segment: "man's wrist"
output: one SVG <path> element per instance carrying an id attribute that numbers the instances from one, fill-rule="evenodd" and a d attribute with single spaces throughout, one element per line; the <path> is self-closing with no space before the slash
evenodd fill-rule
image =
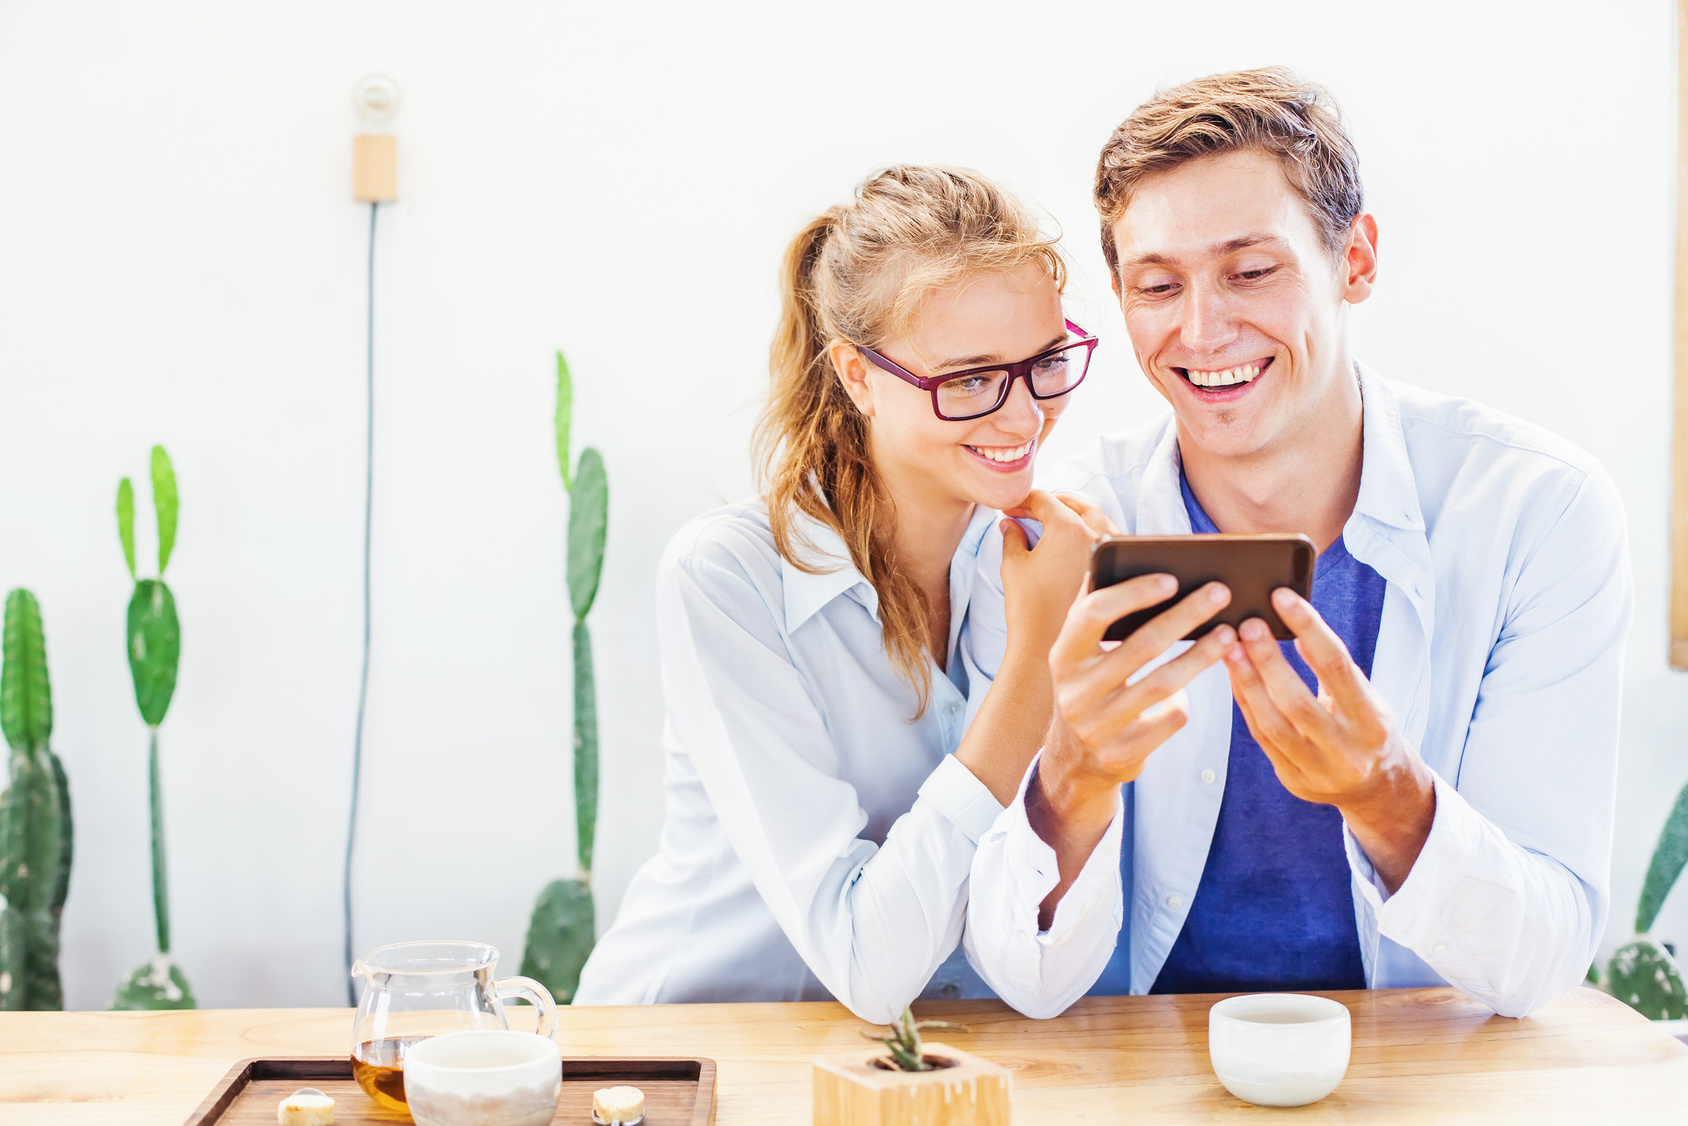
<path id="1" fill-rule="evenodd" d="M 1035 831 L 1048 843 L 1058 848 L 1063 840 L 1092 839 L 1104 831 L 1113 818 L 1119 799 L 1119 784 L 1074 768 L 1078 757 L 1067 744 L 1069 737 L 1058 720 L 1051 728 L 1044 752 L 1026 795 L 1027 816 Z"/>
<path id="2" fill-rule="evenodd" d="M 1434 825 L 1436 802 L 1433 773 L 1415 754 L 1406 768 L 1385 779 L 1384 784 L 1361 800 L 1340 805 L 1339 812 L 1389 892 L 1393 893 L 1405 882 L 1426 842 Z"/>

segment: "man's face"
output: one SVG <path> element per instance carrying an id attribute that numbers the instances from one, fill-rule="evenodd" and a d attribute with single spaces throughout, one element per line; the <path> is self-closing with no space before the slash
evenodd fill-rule
<path id="1" fill-rule="evenodd" d="M 1375 228 L 1367 216 L 1357 225 L 1361 246 L 1336 259 L 1326 248 L 1304 201 L 1286 179 L 1276 157 L 1252 149 L 1194 161 L 1141 182 L 1113 231 L 1120 261 L 1115 284 L 1135 352 L 1143 370 L 1175 409 L 1183 437 L 1214 457 L 1248 459 L 1319 439 L 1320 430 L 1354 389 L 1347 359 L 1344 304 L 1368 296 L 1374 271 Z"/>

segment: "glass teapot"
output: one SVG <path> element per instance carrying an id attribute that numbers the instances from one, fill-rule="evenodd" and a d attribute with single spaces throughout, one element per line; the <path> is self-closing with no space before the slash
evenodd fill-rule
<path id="1" fill-rule="evenodd" d="M 365 987 L 355 1016 L 351 1054 L 354 1076 L 362 1089 L 381 1106 L 408 1114 L 404 1093 L 403 1060 L 409 1046 L 419 1040 L 449 1032 L 508 1028 L 503 1002 L 507 998 L 524 998 L 535 1006 L 538 1016 L 538 1035 L 556 1038 L 556 1002 L 543 984 L 527 977 L 493 978 L 499 950 L 478 942 L 438 940 L 399 943 L 377 948 L 352 966 L 351 976 L 364 979 Z"/>

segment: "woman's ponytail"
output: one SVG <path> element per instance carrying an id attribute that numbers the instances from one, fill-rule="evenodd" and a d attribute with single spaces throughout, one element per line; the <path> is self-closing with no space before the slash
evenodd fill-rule
<path id="1" fill-rule="evenodd" d="M 807 224 L 787 248 L 780 275 L 781 315 L 770 353 L 771 393 L 756 430 L 756 448 L 775 547 L 787 563 L 814 574 L 820 568 L 794 525 L 799 513 L 834 529 L 849 549 L 854 565 L 875 588 L 887 654 L 918 695 L 917 717 L 929 702 L 932 666 L 926 595 L 896 561 L 895 511 L 884 494 L 870 452 L 867 421 L 850 400 L 830 360 L 830 345 L 840 340 L 872 347 L 907 329 L 925 296 L 974 272 L 1008 272 L 1031 260 L 1045 262 L 1057 287 L 1064 285 L 1065 267 L 1024 206 L 973 172 L 940 167 L 904 166 L 888 169 L 860 185 L 851 204 L 830 210 Z"/>

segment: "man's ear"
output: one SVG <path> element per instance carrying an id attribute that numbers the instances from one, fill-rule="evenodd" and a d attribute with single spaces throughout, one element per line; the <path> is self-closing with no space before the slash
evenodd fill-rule
<path id="1" fill-rule="evenodd" d="M 869 362 L 853 344 L 842 340 L 835 340 L 828 345 L 828 354 L 832 367 L 845 391 L 860 412 L 867 417 L 872 417 L 874 413 L 872 390 L 868 380 Z"/>
<path id="2" fill-rule="evenodd" d="M 1350 230 L 1342 265 L 1344 276 L 1343 300 L 1351 304 L 1358 304 L 1370 296 L 1374 287 L 1378 266 L 1378 230 L 1375 217 L 1369 213 L 1363 213 L 1355 221 Z"/>

